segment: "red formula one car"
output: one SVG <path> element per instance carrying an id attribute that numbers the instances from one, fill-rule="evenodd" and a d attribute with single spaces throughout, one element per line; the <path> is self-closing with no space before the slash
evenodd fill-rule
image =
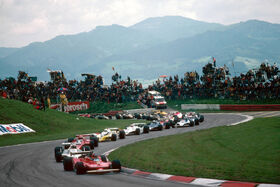
<path id="1" fill-rule="evenodd" d="M 108 160 L 108 158 L 104 155 L 95 155 L 93 152 L 89 151 L 82 151 L 84 152 L 74 153 L 75 154 L 79 154 L 83 155 L 77 158 L 73 157 L 68 157 L 64 158 L 63 162 L 64 170 L 67 171 L 72 171 L 74 170 L 78 175 L 80 174 L 93 173 L 101 173 L 116 172 L 120 172 L 121 170 L 121 165 L 119 160 L 113 160 L 112 162 Z"/>
<path id="2" fill-rule="evenodd" d="M 74 138 L 68 138 L 68 142 L 62 144 L 65 146 L 66 150 L 71 144 L 72 143 L 80 142 L 80 144 L 78 148 L 81 149 L 79 148 L 85 145 L 88 146 L 92 149 L 94 149 L 94 147 L 98 147 L 98 142 L 99 144 L 98 138 L 92 135 L 88 134 L 83 134 L 81 135 L 76 135 L 76 137 Z"/>

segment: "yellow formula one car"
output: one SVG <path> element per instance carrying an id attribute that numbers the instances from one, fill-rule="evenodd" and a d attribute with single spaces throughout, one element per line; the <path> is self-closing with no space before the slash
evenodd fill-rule
<path id="1" fill-rule="evenodd" d="M 104 132 L 98 133 L 94 133 L 93 135 L 97 137 L 99 140 L 99 142 L 110 141 L 116 141 L 118 136 L 120 140 L 125 138 L 125 131 L 122 130 L 118 128 L 107 128 L 102 131 Z"/>

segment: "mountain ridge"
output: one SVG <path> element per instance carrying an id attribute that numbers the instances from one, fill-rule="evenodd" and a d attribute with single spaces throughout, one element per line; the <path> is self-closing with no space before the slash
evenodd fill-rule
<path id="1" fill-rule="evenodd" d="M 273 60 L 279 60 L 280 55 L 276 52 L 280 49 L 279 43 L 280 37 L 280 25 L 256 20 L 251 20 L 227 26 L 198 21 L 187 18 L 175 16 L 168 16 L 159 18 L 150 18 L 129 27 L 114 24 L 109 26 L 97 26 L 94 30 L 73 35 L 61 35 L 45 42 L 36 42 L 29 45 L 4 54 L 0 52 L 0 63 L 1 67 L 0 72 L 1 78 L 8 76 L 16 76 L 18 70 L 26 71 L 34 76 L 38 76 L 39 80 L 49 80 L 49 76 L 46 72 L 47 68 L 54 69 L 62 69 L 68 79 L 79 78 L 81 73 L 89 72 L 104 76 L 106 79 L 110 80 L 113 67 L 125 77 L 129 75 L 134 78 L 139 79 L 155 79 L 162 73 L 171 75 L 176 74 L 182 75 L 185 71 L 201 70 L 203 65 L 211 60 L 211 56 L 216 56 L 218 65 L 229 64 L 234 60 L 236 61 L 236 67 L 241 71 L 245 71 L 250 67 L 250 63 L 257 64 L 264 59 Z M 157 23 L 153 24 L 154 19 Z"/>

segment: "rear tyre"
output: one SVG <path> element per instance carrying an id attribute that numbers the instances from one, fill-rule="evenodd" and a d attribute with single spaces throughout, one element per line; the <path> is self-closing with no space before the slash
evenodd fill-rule
<path id="1" fill-rule="evenodd" d="M 75 166 L 76 174 L 78 175 L 85 174 L 86 173 L 86 169 L 82 162 L 77 162 Z"/>
<path id="2" fill-rule="evenodd" d="M 99 139 L 96 137 L 94 137 L 94 146 L 97 147 L 98 147 L 99 143 Z"/>
<path id="3" fill-rule="evenodd" d="M 149 133 L 149 126 L 145 125 L 147 126 L 144 126 L 143 131 L 145 133 Z"/>
<path id="4" fill-rule="evenodd" d="M 95 145 L 95 141 L 93 140 L 91 140 L 90 143 L 90 149 L 94 149 Z"/>
<path id="5" fill-rule="evenodd" d="M 90 151 L 92 149 L 88 146 L 83 146 L 82 149 L 82 151 Z"/>
<path id="6" fill-rule="evenodd" d="M 116 119 L 121 119 L 121 115 L 119 114 L 117 114 L 115 115 Z"/>
<path id="7" fill-rule="evenodd" d="M 204 120 L 204 116 L 202 115 L 200 115 L 200 122 L 203 122 Z"/>
<path id="8" fill-rule="evenodd" d="M 119 138 L 121 139 L 125 139 L 125 131 L 121 130 L 119 134 Z"/>
<path id="9" fill-rule="evenodd" d="M 117 139 L 117 135 L 116 134 L 112 134 L 111 139 L 111 141 L 116 141 Z"/>
<path id="10" fill-rule="evenodd" d="M 195 125 L 199 125 L 199 120 L 197 119 L 195 119 Z"/>
<path id="11" fill-rule="evenodd" d="M 70 157 L 65 157 L 63 160 L 63 164 L 65 172 L 66 171 L 73 171 L 73 165 L 72 158 Z"/>
<path id="12" fill-rule="evenodd" d="M 170 129 L 170 123 L 168 121 L 165 125 L 165 129 Z"/>
<path id="13" fill-rule="evenodd" d="M 74 138 L 68 138 L 68 142 L 70 142 L 70 143 L 74 141 Z"/>
<path id="14" fill-rule="evenodd" d="M 121 164 L 119 160 L 113 160 L 112 163 L 112 169 L 119 169 L 120 172 L 121 170 Z"/>
<path id="15" fill-rule="evenodd" d="M 160 131 L 163 130 L 163 126 L 161 125 L 160 124 L 158 128 Z"/>
<path id="16" fill-rule="evenodd" d="M 138 127 L 135 132 L 136 135 L 140 135 L 140 129 Z"/>
<path id="17" fill-rule="evenodd" d="M 194 121 L 191 120 L 190 122 L 190 126 L 194 126 Z"/>

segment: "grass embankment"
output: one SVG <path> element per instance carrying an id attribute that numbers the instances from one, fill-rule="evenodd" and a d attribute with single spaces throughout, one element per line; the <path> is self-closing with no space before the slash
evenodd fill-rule
<path id="1" fill-rule="evenodd" d="M 109 120 L 111 121 L 103 120 L 98 120 L 87 118 L 79 117 L 75 115 L 71 115 L 54 110 L 46 109 L 46 111 L 42 111 L 34 109 L 32 105 L 18 101 L 5 99 L 0 98 L 0 124 L 22 123 L 26 125 L 36 131 L 36 133 L 30 133 L 15 135 L 6 135 L 0 136 L 0 146 L 11 145 L 25 143 L 59 139 L 71 137 L 75 136 L 76 134 L 96 132 L 101 131 L 107 127 L 118 127 L 123 128 L 133 122 L 135 120 Z"/>
<path id="2" fill-rule="evenodd" d="M 280 118 L 275 117 L 266 119 L 255 119 L 249 122 L 240 125 L 228 127 L 220 127 L 204 130 L 159 138 L 135 143 L 119 149 L 110 154 L 110 159 L 119 159 L 125 167 L 135 168 L 146 171 L 171 174 L 175 175 L 199 177 L 231 180 L 240 181 L 248 181 L 264 183 L 280 183 Z"/>
<path id="3" fill-rule="evenodd" d="M 78 113 L 106 113 L 112 110 L 115 111 L 123 110 L 136 109 L 142 108 L 137 102 L 133 102 L 115 103 L 111 103 L 96 101 L 98 102 L 91 102 L 90 104 L 90 108 L 85 111 L 79 111 L 73 112 L 73 114 Z"/>
<path id="4" fill-rule="evenodd" d="M 177 100 L 167 100 L 167 102 L 168 106 L 176 110 L 177 110 L 181 111 L 181 104 L 240 104 L 238 105 L 247 104 L 280 104 L 280 100 L 274 100 L 276 99 L 270 100 L 239 100 L 221 99 L 188 99 L 182 100 L 184 99 L 179 99 Z M 205 112 L 220 112 L 220 110 L 198 110 L 196 111 Z M 192 111 L 194 111 L 193 109 Z"/>

